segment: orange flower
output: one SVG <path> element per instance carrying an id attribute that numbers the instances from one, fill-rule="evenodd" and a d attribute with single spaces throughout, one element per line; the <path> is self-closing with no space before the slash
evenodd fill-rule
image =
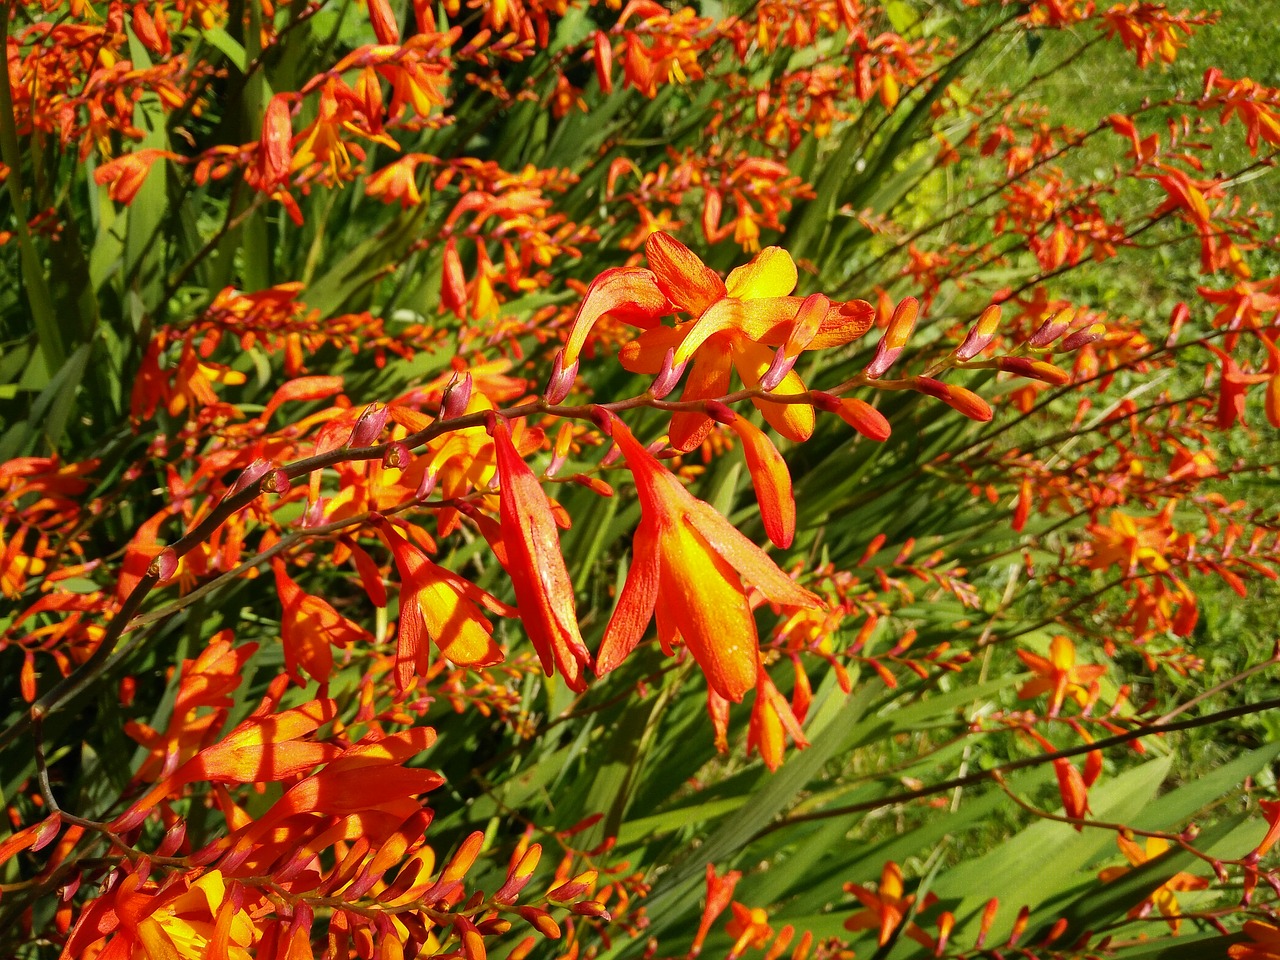
<path id="1" fill-rule="evenodd" d="M 717 695 L 737 703 L 756 683 L 759 666 L 758 636 L 743 582 L 744 578 L 772 602 L 789 606 L 819 607 L 821 600 L 794 582 L 760 549 L 706 503 L 693 497 L 639 442 L 621 422 L 611 416 L 613 434 L 635 479 L 643 513 L 633 540 L 633 563 L 600 647 L 596 670 L 601 676 L 619 665 L 637 644 L 651 618 L 656 618 L 659 639 L 668 653 L 681 637 Z"/>
<path id="2" fill-rule="evenodd" d="M 281 638 L 285 662 L 285 672 L 299 685 L 303 684 L 300 669 L 321 683 L 327 682 L 333 669 L 333 646 L 346 649 L 356 640 L 373 640 L 368 632 L 340 614 L 325 600 L 307 593 L 287 575 L 283 562 L 276 560 L 272 564 L 283 609 L 281 620 Z"/>
<path id="3" fill-rule="evenodd" d="M 1077 665 L 1075 648 L 1069 638 L 1059 635 L 1051 639 L 1048 658 L 1022 650 L 1017 651 L 1017 655 L 1036 676 L 1018 688 L 1017 695 L 1022 698 L 1032 698 L 1047 692 L 1051 693 L 1049 716 L 1056 717 L 1066 697 L 1070 696 L 1083 708 L 1098 696 L 1097 680 L 1108 671 L 1106 665 Z"/>
<path id="4" fill-rule="evenodd" d="M 1180 922 L 1180 910 L 1174 892 L 1206 889 L 1209 881 L 1180 871 L 1163 884 L 1146 900 L 1136 906 L 1129 914 L 1130 918 L 1144 916 L 1154 905 L 1168 922 L 1174 935 L 1178 933 Z M 1169 847 L 1168 841 L 1157 837 L 1147 837 L 1144 849 L 1135 842 L 1122 836 L 1117 836 L 1117 843 L 1131 865 L 1138 867 L 1156 858 L 1167 851 Z M 1110 867 L 1101 871 L 1099 877 L 1105 884 L 1129 872 L 1131 867 Z"/>
<path id="5" fill-rule="evenodd" d="M 504 564 L 512 580 L 521 618 L 547 675 L 560 671 L 570 688 L 578 692 L 586 688 L 584 669 L 592 659 L 581 637 L 577 621 L 573 590 L 561 553 L 551 505 L 538 480 L 514 446 L 505 420 L 495 417 L 492 430 L 501 489 L 500 518 L 505 557 Z"/>
<path id="6" fill-rule="evenodd" d="M 1251 942 L 1233 944 L 1228 949 L 1228 956 L 1233 960 L 1280 960 L 1280 927 L 1252 919 L 1244 924 L 1243 931 Z"/>
<path id="7" fill-rule="evenodd" d="M 875 929 L 879 931 L 878 942 L 880 946 L 886 945 L 904 921 L 915 901 L 915 895 L 903 895 L 903 877 L 900 869 L 896 863 L 889 861 L 884 866 L 878 890 L 873 892 L 861 886 L 850 884 L 845 884 L 845 890 L 856 897 L 865 908 L 847 919 L 844 924 L 845 929 L 852 931 Z M 926 933 L 912 922 L 906 929 L 906 934 L 926 947 L 933 947 L 933 942 Z"/>
<path id="8" fill-rule="evenodd" d="M 127 205 L 131 203 L 147 178 L 154 164 L 160 160 L 182 160 L 180 156 L 169 151 L 152 148 L 144 148 L 123 155 L 99 167 L 94 174 L 95 183 L 108 186 L 108 195 L 113 201 Z"/>
<path id="9" fill-rule="evenodd" d="M 735 901 L 730 904 L 733 916 L 726 927 L 726 931 L 735 941 L 729 953 L 730 958 L 740 956 L 747 947 L 763 948 L 774 933 L 768 921 L 768 912 L 761 908 L 752 908 Z"/>
<path id="10" fill-rule="evenodd" d="M 158 885 L 135 873 L 128 874 L 100 899 L 90 904 L 79 918 L 63 956 L 82 956 L 85 950 L 105 937 L 112 938 L 99 955 L 117 957 L 170 957 L 179 960 L 194 960 L 216 954 L 229 960 L 248 960 L 253 954 L 252 946 L 261 936 L 246 908 L 236 896 L 228 896 L 227 884 L 220 870 L 212 870 L 192 880 L 195 871 L 175 882 Z"/>
<path id="11" fill-rule="evenodd" d="M 751 390 L 764 386 L 783 395 L 803 393 L 806 385 L 791 368 L 801 351 L 843 345 L 863 335 L 872 324 L 873 308 L 860 300 L 838 305 L 818 295 L 807 299 L 791 296 L 798 274 L 790 255 L 778 247 L 766 247 L 751 262 L 732 271 L 724 282 L 682 243 L 659 231 L 646 242 L 646 254 L 658 287 L 672 304 L 693 316 L 693 321 L 649 330 L 623 348 L 619 361 L 631 372 L 658 374 L 668 362 L 678 369 L 693 362 L 682 400 L 714 399 L 728 393 L 733 370 Z M 771 426 L 788 439 L 803 441 L 814 429 L 814 410 L 809 404 L 783 404 L 754 398 L 753 402 Z M 670 434 L 673 446 L 687 451 L 702 442 L 712 425 L 704 414 L 686 412 L 673 415 Z"/>
<path id="12" fill-rule="evenodd" d="M 1094 538 L 1093 555 L 1087 564 L 1093 569 L 1103 569 L 1114 564 L 1121 566 L 1131 577 L 1140 567 L 1151 573 L 1165 573 L 1171 568 L 1165 554 L 1179 547 L 1182 539 L 1172 525 L 1172 516 L 1177 502 L 1171 500 L 1160 513 L 1152 517 L 1132 517 L 1119 511 L 1112 511 L 1109 525 L 1091 524 L 1088 529 Z"/>
<path id="13" fill-rule="evenodd" d="M 504 656 L 492 637 L 492 624 L 479 609 L 481 605 L 496 613 L 511 613 L 506 606 L 472 583 L 433 563 L 415 546 L 399 535 L 388 521 L 380 518 L 379 531 L 390 547 L 403 582 L 395 661 L 397 690 L 406 690 L 415 675 L 424 676 L 427 670 L 428 640 L 433 641 L 443 655 L 456 664 L 468 666 L 485 666 L 500 662 Z"/>

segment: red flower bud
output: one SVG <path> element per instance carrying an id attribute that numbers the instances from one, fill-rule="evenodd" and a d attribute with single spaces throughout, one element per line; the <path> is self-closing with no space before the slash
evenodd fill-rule
<path id="1" fill-rule="evenodd" d="M 381 434 L 389 417 L 389 408 L 384 404 L 375 402 L 368 405 L 360 415 L 353 429 L 347 444 L 348 448 L 361 448 L 373 445 Z"/>

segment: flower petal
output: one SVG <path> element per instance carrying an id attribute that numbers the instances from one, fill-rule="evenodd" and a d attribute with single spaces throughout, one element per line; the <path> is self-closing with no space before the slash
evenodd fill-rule
<path id="1" fill-rule="evenodd" d="M 512 444 L 506 421 L 497 417 L 493 431 L 498 473 L 501 483 L 500 520 L 508 561 L 507 569 L 515 590 L 520 615 L 548 676 L 558 669 L 572 690 L 585 690 L 584 668 L 592 659 L 582 640 L 577 621 L 573 590 L 560 548 L 551 505 L 539 481 Z"/>
<path id="2" fill-rule="evenodd" d="M 716 272 L 705 265 L 701 259 L 682 243 L 669 235 L 659 231 L 650 235 L 645 245 L 646 257 L 658 287 L 669 300 L 695 316 L 701 315 L 708 307 L 726 296 L 725 284 Z"/>
<path id="3" fill-rule="evenodd" d="M 729 390 L 732 368 L 732 359 L 727 341 L 717 340 L 708 344 L 694 361 L 689 374 L 681 397 L 682 401 L 715 399 L 725 395 Z M 701 444 L 711 430 L 712 420 L 704 414 L 693 412 L 678 412 L 673 415 L 669 431 L 669 438 L 672 446 L 681 451 L 689 451 Z"/>
<path id="4" fill-rule="evenodd" d="M 748 263 L 733 270 L 728 276 L 725 283 L 729 296 L 741 300 L 751 300 L 772 297 L 783 297 L 792 293 L 799 279 L 795 264 L 788 252 L 779 247 L 771 246 L 763 249 Z"/>
<path id="5" fill-rule="evenodd" d="M 659 544 L 660 560 L 659 601 L 656 612 L 661 634 L 668 635 L 676 629 L 707 678 L 708 684 L 718 695 L 739 703 L 746 692 L 754 687 L 757 677 L 759 654 L 755 622 L 739 574 L 689 522 L 675 524 L 663 531 Z"/>
<path id="6" fill-rule="evenodd" d="M 644 517 L 633 536 L 632 561 L 616 607 L 606 628 L 597 656 L 595 671 L 599 677 L 617 667 L 631 652 L 639 642 L 653 616 L 659 590 L 659 558 L 656 541 L 655 523 Z"/>
<path id="7" fill-rule="evenodd" d="M 728 424 L 741 440 L 767 535 L 774 544 L 783 548 L 789 547 L 794 539 L 796 524 L 796 509 L 791 480 L 786 462 L 765 433 L 741 416 L 737 416 Z"/>
<path id="8" fill-rule="evenodd" d="M 653 273 L 643 268 L 619 267 L 606 269 L 595 278 L 587 289 L 570 329 L 564 349 L 563 364 L 568 367 L 577 361 L 592 327 L 604 314 L 612 314 L 619 320 L 645 328 L 653 326 L 657 318 L 669 312 L 670 304 L 655 282 Z"/>

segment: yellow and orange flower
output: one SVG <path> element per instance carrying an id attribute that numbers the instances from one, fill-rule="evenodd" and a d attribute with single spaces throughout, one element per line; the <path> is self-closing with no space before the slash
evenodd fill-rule
<path id="1" fill-rule="evenodd" d="M 668 654 L 681 638 L 707 678 L 709 687 L 719 696 L 737 702 L 756 684 L 759 667 L 758 634 L 743 579 L 773 602 L 792 607 L 819 607 L 820 599 L 794 582 L 760 549 L 706 503 L 693 497 L 616 418 L 612 418 L 612 434 L 636 480 L 643 515 L 633 541 L 633 562 L 598 653 L 596 672 L 601 676 L 618 666 L 638 643 L 651 619 L 656 618 L 659 639 Z"/>
<path id="2" fill-rule="evenodd" d="M 1050 641 L 1048 658 L 1019 649 L 1016 656 L 1036 675 L 1018 689 L 1017 695 L 1022 698 L 1033 698 L 1045 693 L 1050 693 L 1049 716 L 1057 716 L 1066 698 L 1070 697 L 1083 708 L 1098 697 L 1097 680 L 1108 671 L 1105 665 L 1077 664 L 1075 647 L 1067 636 L 1057 635 Z"/>
<path id="3" fill-rule="evenodd" d="M 1180 925 L 1180 911 L 1175 892 L 1199 890 L 1208 888 L 1208 880 L 1183 872 L 1178 872 L 1129 913 L 1131 917 L 1143 916 L 1153 905 L 1167 921 L 1174 935 L 1178 933 Z M 1170 842 L 1158 837 L 1146 838 L 1145 848 L 1122 836 L 1117 836 L 1117 843 L 1132 867 L 1139 867 L 1166 852 Z M 1129 872 L 1131 867 L 1106 867 L 1098 876 L 1105 884 Z"/>
<path id="4" fill-rule="evenodd" d="M 775 390 L 781 395 L 805 393 L 805 384 L 792 369 L 800 352 L 842 346 L 864 335 L 873 323 L 874 309 L 863 300 L 835 303 L 820 295 L 804 298 L 792 296 L 799 274 L 789 253 L 777 247 L 767 247 L 748 263 L 733 270 L 724 281 L 683 244 L 661 231 L 651 234 L 645 245 L 649 268 L 617 268 L 600 275 L 588 289 L 572 325 L 561 361 L 562 369 L 572 372 L 592 326 L 606 313 L 645 330 L 621 350 L 620 361 L 626 369 L 640 374 L 676 375 L 692 362 L 683 401 L 716 399 L 728 393 L 734 370 L 747 388 Z M 752 400 L 770 425 L 788 439 L 802 441 L 812 434 L 816 415 L 808 403 L 783 403 L 758 398 Z M 681 412 L 673 416 L 670 432 L 671 445 L 685 452 L 705 440 L 713 421 L 703 413 Z M 682 311 L 693 319 L 669 327 L 658 325 L 661 317 Z"/>

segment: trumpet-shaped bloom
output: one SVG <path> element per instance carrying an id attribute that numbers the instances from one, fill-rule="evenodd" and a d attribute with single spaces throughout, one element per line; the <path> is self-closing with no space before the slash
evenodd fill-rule
<path id="1" fill-rule="evenodd" d="M 866 302 L 832 303 L 791 296 L 797 281 L 797 268 L 787 251 L 769 246 L 748 263 L 733 270 L 724 282 L 684 245 L 664 233 L 654 233 L 645 245 L 648 261 L 659 289 L 673 305 L 695 318 L 674 327 L 654 327 L 623 348 L 619 360 L 631 372 L 657 374 L 662 368 L 670 349 L 675 366 L 692 362 L 682 400 L 715 399 L 729 392 L 731 376 L 735 369 L 746 388 L 759 389 L 765 375 L 781 361 L 786 371 L 771 388 L 781 395 L 805 393 L 805 384 L 790 367 L 802 350 L 837 346 L 861 337 L 872 324 L 873 310 Z M 812 405 L 755 399 L 754 403 L 771 426 L 788 439 L 806 440 L 815 427 Z M 701 413 L 683 412 L 673 416 L 670 433 L 672 445 L 682 450 L 692 449 L 706 437 L 712 421 Z M 802 338 L 792 335 L 800 328 L 806 329 Z"/>
<path id="2" fill-rule="evenodd" d="M 737 703 L 756 683 L 759 664 L 758 634 L 743 580 L 756 587 L 768 600 L 788 606 L 818 607 L 822 601 L 789 578 L 765 553 L 705 502 L 697 500 L 615 418 L 611 430 L 634 476 L 643 512 L 633 542 L 633 560 L 615 611 L 605 631 L 596 666 L 599 676 L 613 669 L 634 649 L 651 619 L 656 618 L 659 639 L 668 653 L 681 637 L 717 695 Z"/>
<path id="3" fill-rule="evenodd" d="M 648 269 L 630 267 L 607 270 L 590 285 L 570 329 L 561 361 L 564 369 L 572 372 L 593 325 L 605 314 L 642 328 L 643 332 L 620 351 L 621 364 L 631 372 L 654 375 L 692 363 L 683 395 L 684 400 L 716 399 L 728 392 L 734 370 L 747 388 L 756 389 L 765 384 L 780 395 L 805 393 L 805 385 L 792 369 L 799 352 L 840 346 L 863 336 L 873 323 L 874 309 L 862 300 L 836 304 L 818 295 L 806 299 L 791 295 L 797 281 L 797 269 L 789 253 L 771 246 L 723 279 L 686 246 L 660 230 L 645 241 Z M 815 417 L 812 405 L 755 399 L 755 403 L 771 426 L 790 439 L 804 440 L 812 433 Z M 703 413 L 684 412 L 674 415 L 670 431 L 671 444 L 682 450 L 689 450 L 704 440 L 713 422 Z M 659 326 L 660 318 L 679 312 L 692 317 L 673 326 Z"/>
<path id="4" fill-rule="evenodd" d="M 857 897 L 865 908 L 847 919 L 844 924 L 845 930 L 856 931 L 873 929 L 878 931 L 878 942 L 880 946 L 886 945 L 905 920 L 916 900 L 915 894 L 904 895 L 903 875 L 897 863 L 890 861 L 884 865 L 878 890 L 872 891 L 858 885 L 846 884 L 845 891 Z M 908 923 L 905 932 L 909 937 L 927 947 L 933 947 L 932 938 L 914 923 Z"/>

